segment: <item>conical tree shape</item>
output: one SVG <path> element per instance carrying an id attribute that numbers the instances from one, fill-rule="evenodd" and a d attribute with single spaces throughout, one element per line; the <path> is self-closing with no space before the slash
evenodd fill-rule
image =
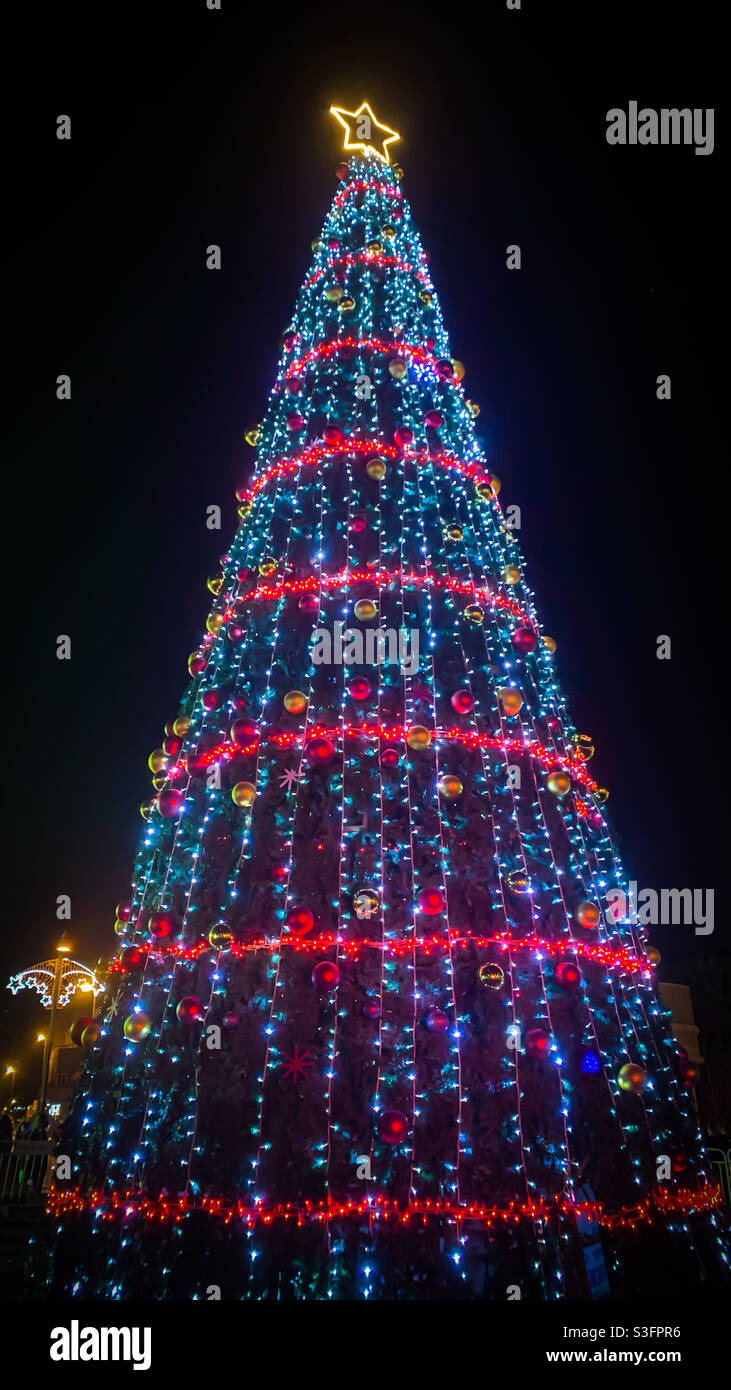
<path id="1" fill-rule="evenodd" d="M 212 1283 L 228 1298 L 429 1297 L 561 1298 L 647 1290 L 662 1275 L 691 1281 L 723 1258 L 684 1064 L 652 987 L 642 930 L 610 893 L 627 885 L 588 761 L 592 750 L 572 725 L 558 684 L 553 643 L 542 631 L 509 511 L 504 514 L 446 331 L 419 238 L 395 168 L 363 153 L 345 167 L 287 331 L 265 417 L 256 431 L 253 480 L 238 491 L 240 526 L 209 585 L 213 601 L 180 710 L 150 762 L 156 780 L 127 902 L 118 911 L 114 998 L 63 1137 L 74 1177 L 55 1186 L 51 1204 L 60 1221 L 49 1285 L 69 1297 L 203 1297 Z"/>

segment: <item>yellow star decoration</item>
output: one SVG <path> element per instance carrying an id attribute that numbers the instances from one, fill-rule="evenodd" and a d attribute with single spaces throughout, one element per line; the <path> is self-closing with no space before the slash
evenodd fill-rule
<path id="1" fill-rule="evenodd" d="M 358 150 L 365 154 L 373 154 L 385 163 L 391 162 L 388 147 L 390 143 L 401 138 L 399 134 L 378 121 L 368 103 L 364 101 L 356 112 L 350 112 L 341 108 L 331 107 L 330 112 L 343 127 L 345 131 L 344 150 Z M 352 139 L 351 124 L 355 126 L 355 140 Z M 380 132 L 383 136 L 382 140 L 377 139 Z M 380 143 L 383 147 L 382 151 L 376 146 Z"/>

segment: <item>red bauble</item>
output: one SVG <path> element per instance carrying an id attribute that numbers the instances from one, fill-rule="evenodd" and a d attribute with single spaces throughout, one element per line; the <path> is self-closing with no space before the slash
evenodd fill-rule
<path id="1" fill-rule="evenodd" d="M 362 1014 L 367 1018 L 371 1020 L 376 1020 L 380 1018 L 381 1014 L 381 1009 L 379 1001 L 375 999 L 367 999 L 362 1006 Z"/>
<path id="2" fill-rule="evenodd" d="M 191 1023 L 201 1021 L 204 1016 L 204 1008 L 202 1003 L 196 996 L 187 996 L 178 1003 L 176 1010 L 176 1015 L 179 1021 L 186 1023 Z"/>
<path id="3" fill-rule="evenodd" d="M 303 428 L 305 421 L 304 417 L 299 414 L 294 414 L 287 417 L 287 427 L 290 432 L 295 432 Z"/>
<path id="4" fill-rule="evenodd" d="M 335 748 L 333 743 L 328 739 L 324 737 L 316 737 L 309 740 L 305 747 L 305 754 L 309 763 L 313 766 L 324 765 L 330 762 L 335 754 Z"/>
<path id="5" fill-rule="evenodd" d="M 451 702 L 452 706 L 457 713 L 468 713 L 473 709 L 474 701 L 468 690 L 457 690 L 451 697 Z"/>
<path id="6" fill-rule="evenodd" d="M 294 376 L 289 378 L 285 383 L 285 389 L 290 395 L 298 394 L 304 385 L 302 378 Z"/>
<path id="7" fill-rule="evenodd" d="M 227 627 L 226 634 L 229 640 L 233 643 L 239 642 L 244 637 L 244 630 L 239 624 L 232 624 Z"/>
<path id="8" fill-rule="evenodd" d="M 452 378 L 454 371 L 451 360 L 447 359 L 440 359 L 436 365 L 436 371 L 441 380 L 448 380 Z"/>
<path id="9" fill-rule="evenodd" d="M 295 936 L 303 936 L 312 930 L 315 922 L 314 915 L 310 909 L 306 907 L 294 907 L 287 913 L 285 924 L 288 931 Z"/>
<path id="10" fill-rule="evenodd" d="M 81 1044 L 85 1049 L 90 1050 L 96 1046 L 101 1036 L 102 1031 L 101 1024 L 95 1021 L 91 1021 L 83 1031 L 81 1035 Z"/>
<path id="11" fill-rule="evenodd" d="M 337 426 L 329 425 L 323 429 L 323 438 L 326 444 L 334 444 L 339 442 L 342 438 L 342 432 Z"/>
<path id="12" fill-rule="evenodd" d="M 249 583 L 254 582 L 256 576 L 254 570 L 249 567 L 242 567 L 237 572 L 237 580 L 242 583 Z"/>
<path id="13" fill-rule="evenodd" d="M 145 955 L 137 946 L 131 945 L 124 948 L 120 954 L 119 959 L 122 968 L 127 972 L 131 972 L 140 968 L 145 960 Z"/>
<path id="14" fill-rule="evenodd" d="M 171 758 L 177 755 L 182 745 L 182 741 L 177 735 L 172 735 L 165 738 L 162 745 L 164 752 Z"/>
<path id="15" fill-rule="evenodd" d="M 132 905 L 130 901 L 124 901 L 117 904 L 116 911 L 116 918 L 121 921 L 126 922 L 130 920 L 132 909 Z"/>
<path id="16" fill-rule="evenodd" d="M 556 966 L 555 973 L 555 978 L 558 985 L 563 989 L 572 989 L 579 985 L 581 978 L 581 974 L 576 964 L 570 961 L 562 961 Z"/>
<path id="17" fill-rule="evenodd" d="M 336 166 L 336 175 L 338 179 L 342 180 L 346 178 L 348 173 L 348 165 L 345 163 L 341 163 Z"/>
<path id="18" fill-rule="evenodd" d="M 324 991 L 329 991 L 333 989 L 338 985 L 340 978 L 340 972 L 338 966 L 329 961 L 322 961 L 314 966 L 311 977 L 313 985 L 318 989 Z"/>
<path id="19" fill-rule="evenodd" d="M 423 889 L 419 894 L 417 900 L 417 905 L 420 912 L 430 916 L 436 916 L 441 914 L 444 909 L 444 897 L 441 891 L 437 889 Z"/>
<path id="20" fill-rule="evenodd" d="M 396 749 L 390 748 L 385 748 L 381 755 L 381 764 L 388 767 L 396 766 L 400 761 L 400 754 Z"/>
<path id="21" fill-rule="evenodd" d="M 435 1033 L 442 1033 L 446 1032 L 449 1026 L 449 1019 L 446 1013 L 439 1009 L 432 1009 L 426 1017 L 426 1026 L 429 1031 Z"/>
<path id="22" fill-rule="evenodd" d="M 538 637 L 535 631 L 531 627 L 525 626 L 520 626 L 512 633 L 512 644 L 515 650 L 521 654 L 528 654 L 532 652 L 536 649 L 538 641 Z"/>
<path id="23" fill-rule="evenodd" d="M 174 920 L 170 913 L 164 910 L 160 910 L 151 914 L 148 925 L 150 933 L 155 940 L 163 940 L 168 938 L 174 933 L 175 927 Z"/>
<path id="24" fill-rule="evenodd" d="M 407 427 L 399 427 L 394 432 L 394 440 L 398 446 L 405 447 L 411 444 L 414 438 L 414 431 Z"/>
<path id="25" fill-rule="evenodd" d="M 258 730 L 257 723 L 252 719 L 247 717 L 243 717 L 235 720 L 230 729 L 230 735 L 231 741 L 242 747 L 246 746 L 257 736 Z"/>
<path id="26" fill-rule="evenodd" d="M 212 711 L 219 707 L 220 701 L 220 693 L 214 689 L 210 689 L 202 693 L 201 702 L 204 708 L 208 711 Z"/>
<path id="27" fill-rule="evenodd" d="M 525 1040 L 525 1050 L 531 1056 L 538 1058 L 544 1058 L 549 1054 L 551 1043 L 551 1035 L 543 1029 L 539 1028 L 535 1028 L 528 1031 Z"/>
<path id="28" fill-rule="evenodd" d="M 174 788 L 167 788 L 159 794 L 157 801 L 157 809 L 162 816 L 167 819 L 176 819 L 183 813 L 185 802 L 185 797 L 183 792 Z"/>
<path id="29" fill-rule="evenodd" d="M 688 1168 L 689 1160 L 687 1154 L 683 1151 L 679 1149 L 672 1149 L 671 1154 L 672 1171 L 676 1173 L 682 1173 Z"/>
<path id="30" fill-rule="evenodd" d="M 82 1017 L 74 1022 L 69 1031 L 69 1037 L 70 1041 L 73 1046 L 81 1046 L 83 1033 L 95 1021 L 90 1017 Z"/>
<path id="31" fill-rule="evenodd" d="M 232 1028 L 237 1027 L 240 1021 L 238 1014 L 232 1011 L 225 1014 L 222 1019 L 222 1024 L 224 1028 Z"/>
<path id="32" fill-rule="evenodd" d="M 287 332 L 283 338 L 283 347 L 289 351 L 294 348 L 298 341 L 298 335 L 294 332 Z"/>
<path id="33" fill-rule="evenodd" d="M 364 701 L 371 695 L 371 685 L 367 678 L 363 677 L 354 677 L 348 684 L 348 692 L 353 699 L 357 701 Z"/>
<path id="34" fill-rule="evenodd" d="M 188 759 L 187 764 L 187 769 L 191 777 L 197 777 L 204 776 L 208 771 L 211 765 L 211 761 L 207 759 L 203 753 L 201 753 Z"/>
<path id="35" fill-rule="evenodd" d="M 396 1110 L 389 1110 L 382 1113 L 378 1118 L 377 1129 L 380 1139 L 387 1144 L 396 1145 L 401 1143 L 408 1137 L 408 1122 L 406 1116 Z"/>
<path id="36" fill-rule="evenodd" d="M 288 869 L 286 865 L 282 864 L 278 864 L 273 867 L 272 872 L 272 877 L 276 883 L 285 881 L 288 875 Z"/>
<path id="37" fill-rule="evenodd" d="M 194 677 L 201 673 L 205 668 L 207 661 L 206 657 L 196 652 L 191 654 L 188 660 L 188 667 L 190 675 Z"/>
<path id="38" fill-rule="evenodd" d="M 432 428 L 440 428 L 444 423 L 444 418 L 440 411 L 434 410 L 429 410 L 424 417 L 424 422 L 427 427 Z"/>
<path id="39" fill-rule="evenodd" d="M 351 531 L 355 533 L 362 533 L 368 528 L 368 520 L 364 513 L 360 513 L 355 515 L 352 519 L 350 525 Z"/>
<path id="40" fill-rule="evenodd" d="M 300 610 L 305 613 L 316 613 L 319 607 L 319 599 L 317 595 L 313 593 L 308 593 L 303 595 L 299 600 L 298 606 Z"/>

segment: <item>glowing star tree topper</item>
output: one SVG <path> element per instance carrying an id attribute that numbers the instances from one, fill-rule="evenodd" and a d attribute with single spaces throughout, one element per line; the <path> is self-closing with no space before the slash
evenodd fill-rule
<path id="1" fill-rule="evenodd" d="M 399 134 L 377 120 L 369 104 L 363 101 L 357 111 L 351 112 L 332 106 L 330 112 L 346 131 L 343 148 L 347 151 L 358 151 L 365 155 L 374 155 L 386 164 L 390 162 L 389 144 L 401 138 Z M 377 148 L 380 143 L 383 149 Z"/>

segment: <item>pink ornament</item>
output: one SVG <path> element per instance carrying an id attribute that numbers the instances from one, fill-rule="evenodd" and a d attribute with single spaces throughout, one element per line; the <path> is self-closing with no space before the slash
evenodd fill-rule
<path id="1" fill-rule="evenodd" d="M 342 432 L 337 426 L 329 425 L 323 429 L 323 438 L 326 444 L 335 444 L 341 441 L 342 437 Z"/>
<path id="2" fill-rule="evenodd" d="M 444 897 L 441 891 L 437 889 L 424 889 L 418 894 L 417 904 L 419 911 L 429 916 L 436 916 L 441 914 L 444 909 Z"/>
<path id="3" fill-rule="evenodd" d="M 372 1020 L 376 1020 L 380 1018 L 381 1014 L 381 1010 L 380 1003 L 375 999 L 367 999 L 362 1006 L 362 1012 L 365 1017 Z"/>
<path id="4" fill-rule="evenodd" d="M 572 989 L 579 985 L 581 978 L 581 974 L 576 964 L 570 961 L 564 961 L 557 964 L 555 971 L 555 978 L 558 985 L 563 989 Z"/>
<path id="5" fill-rule="evenodd" d="M 452 706 L 457 713 L 469 713 L 473 708 L 474 701 L 469 691 L 463 690 L 457 690 L 451 697 L 451 702 Z"/>
<path id="6" fill-rule="evenodd" d="M 287 417 L 287 421 L 286 421 L 288 430 L 293 433 L 303 428 L 305 423 L 305 420 L 303 416 L 295 413 Z"/>
<path id="7" fill-rule="evenodd" d="M 308 593 L 301 596 L 299 600 L 298 606 L 300 610 L 305 613 L 316 613 L 319 607 L 319 600 L 317 595 L 313 593 Z"/>
<path id="8" fill-rule="evenodd" d="M 404 447 L 408 446 L 413 442 L 414 436 L 413 430 L 407 427 L 399 427 L 394 432 L 394 439 L 397 445 Z"/>
<path id="9" fill-rule="evenodd" d="M 335 754 L 335 748 L 332 742 L 328 739 L 324 737 L 316 737 L 309 740 L 305 747 L 305 754 L 309 763 L 313 766 L 325 765 L 331 761 Z"/>
<path id="10" fill-rule="evenodd" d="M 204 708 L 208 711 L 212 711 L 219 707 L 220 701 L 220 695 L 218 691 L 214 689 L 209 689 L 202 694 L 201 701 Z"/>
<path id="11" fill-rule="evenodd" d="M 243 717 L 238 719 L 231 725 L 230 732 L 231 741 L 241 747 L 244 747 L 251 743 L 257 736 L 258 732 L 258 727 L 255 721 L 249 717 Z"/>
<path id="12" fill-rule="evenodd" d="M 348 684 L 348 692 L 353 699 L 357 701 L 364 701 L 371 695 L 371 683 L 364 677 L 354 677 Z"/>
<path id="13" fill-rule="evenodd" d="M 528 654 L 534 651 L 537 647 L 538 639 L 536 632 L 530 627 L 526 626 L 521 626 L 516 629 L 512 635 L 512 644 L 515 650 L 521 654 Z"/>
<path id="14" fill-rule="evenodd" d="M 165 788 L 157 798 L 157 809 L 162 816 L 167 819 L 176 819 L 183 813 L 185 802 L 185 797 L 182 791 L 172 788 Z"/>
<path id="15" fill-rule="evenodd" d="M 330 991 L 338 985 L 340 978 L 340 972 L 338 967 L 333 962 L 327 961 L 322 961 L 314 966 L 311 977 L 313 985 L 319 990 L 326 992 Z"/>
<path id="16" fill-rule="evenodd" d="M 440 411 L 434 410 L 429 410 L 424 417 L 424 422 L 427 427 L 432 428 L 440 428 L 444 423 L 444 418 Z"/>
<path id="17" fill-rule="evenodd" d="M 384 1112 L 379 1116 L 377 1124 L 378 1135 L 383 1142 L 392 1145 L 397 1145 L 403 1142 L 408 1136 L 408 1122 L 405 1115 L 396 1110 L 389 1110 Z"/>
<path id="18" fill-rule="evenodd" d="M 187 996 L 180 1000 L 176 1009 L 176 1013 L 178 1020 L 184 1023 L 194 1023 L 202 1020 L 204 1016 L 204 1008 L 202 1003 L 196 996 Z"/>
<path id="19" fill-rule="evenodd" d="M 396 749 L 390 748 L 383 749 L 381 756 L 381 764 L 388 767 L 396 766 L 400 761 L 400 755 Z"/>
<path id="20" fill-rule="evenodd" d="M 130 920 L 132 909 L 132 905 L 130 901 L 124 901 L 117 904 L 116 911 L 116 918 L 121 921 L 126 922 Z"/>
<path id="21" fill-rule="evenodd" d="M 525 1040 L 525 1050 L 529 1055 L 540 1059 L 546 1057 L 550 1051 L 551 1041 L 550 1034 L 541 1028 L 535 1028 L 528 1031 Z"/>
<path id="22" fill-rule="evenodd" d="M 432 1009 L 426 1017 L 426 1026 L 429 1031 L 435 1033 L 442 1033 L 446 1032 L 449 1026 L 449 1020 L 447 1014 L 439 1009 Z"/>

